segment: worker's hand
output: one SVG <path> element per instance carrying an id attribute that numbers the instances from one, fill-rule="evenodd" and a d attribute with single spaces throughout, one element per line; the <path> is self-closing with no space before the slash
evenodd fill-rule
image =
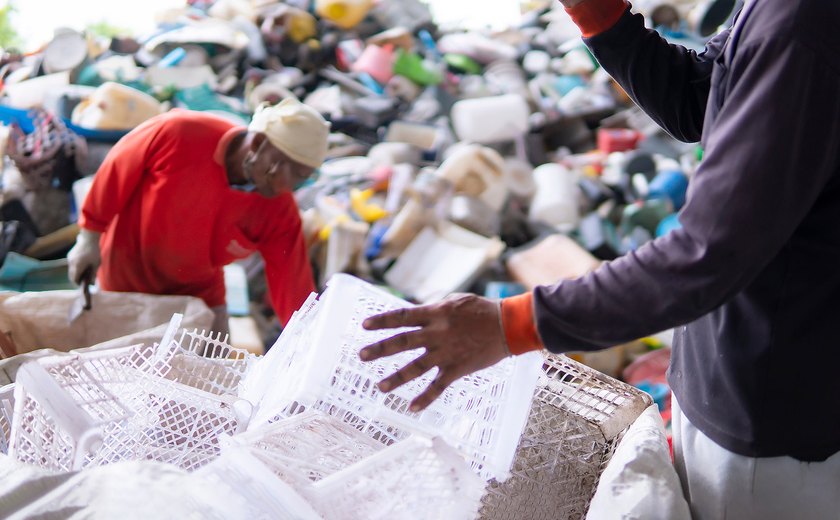
<path id="1" fill-rule="evenodd" d="M 364 329 L 375 330 L 405 327 L 420 327 L 412 331 L 404 332 L 363 348 L 360 352 L 360 359 L 368 361 L 418 348 L 425 348 L 425 353 L 398 371 L 379 382 L 378 386 L 381 391 L 388 392 L 422 375 L 436 366 L 439 370 L 437 376 L 425 390 L 411 402 L 411 411 L 419 411 L 426 408 L 456 379 L 493 365 L 509 355 L 504 333 L 502 329 L 499 302 L 469 294 L 460 294 L 434 304 L 396 310 L 368 318 L 363 323 Z"/>
<path id="2" fill-rule="evenodd" d="M 100 233 L 84 229 L 81 229 L 76 239 L 76 243 L 70 250 L 67 255 L 68 265 L 68 275 L 71 281 L 80 286 L 83 282 L 82 278 L 85 277 L 92 283 L 101 262 L 100 247 L 99 248 Z"/>

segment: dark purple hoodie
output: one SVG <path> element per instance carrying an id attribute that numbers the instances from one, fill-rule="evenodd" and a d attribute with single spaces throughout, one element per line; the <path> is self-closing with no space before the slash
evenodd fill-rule
<path id="1" fill-rule="evenodd" d="M 742 455 L 763 457 L 787 455 L 806 461 L 823 460 L 840 449 L 840 342 L 837 337 L 840 330 L 840 2 L 829 0 L 757 0 L 744 10 L 742 23 L 712 39 L 702 54 L 669 44 L 655 32 L 645 28 L 643 17 L 626 11 L 610 29 L 584 40 L 601 64 L 652 118 L 677 139 L 703 142 L 704 160 L 691 181 L 687 203 L 678 216 L 684 227 L 602 267 L 584 278 L 534 290 L 534 309 L 540 338 L 551 351 L 594 350 L 674 327 L 676 331 L 669 381 L 686 417 L 704 433 L 725 448 Z"/>

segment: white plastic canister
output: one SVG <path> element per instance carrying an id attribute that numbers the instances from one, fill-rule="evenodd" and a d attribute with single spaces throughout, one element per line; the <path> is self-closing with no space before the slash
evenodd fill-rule
<path id="1" fill-rule="evenodd" d="M 533 172 L 534 181 L 536 185 L 536 192 L 532 201 L 529 215 L 532 220 L 544 222 L 555 227 L 561 231 L 568 231 L 577 226 L 580 218 L 578 203 L 578 190 L 576 175 L 564 166 L 557 164 L 551 163 L 539 166 Z"/>
<path id="2" fill-rule="evenodd" d="M 457 135 L 460 140 L 485 144 L 513 140 L 527 132 L 530 112 L 527 102 L 522 96 L 515 94 L 461 100 L 455 103 L 452 108 L 451 113 L 452 123 Z"/>

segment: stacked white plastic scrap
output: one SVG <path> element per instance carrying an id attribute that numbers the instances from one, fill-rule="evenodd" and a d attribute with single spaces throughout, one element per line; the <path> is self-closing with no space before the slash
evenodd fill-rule
<path id="1" fill-rule="evenodd" d="M 391 335 L 396 331 L 366 331 L 360 325 L 365 318 L 384 311 L 406 307 L 409 303 L 348 275 L 338 274 L 331 279 L 321 299 L 300 317 L 306 325 L 289 329 L 261 362 L 253 379 L 249 376 L 243 384 L 243 397 L 258 405 L 250 428 L 309 409 L 317 409 L 351 423 L 359 430 L 383 442 L 390 443 L 407 437 L 409 433 L 419 432 L 431 437 L 439 436 L 463 454 L 474 470 L 486 480 L 507 478 L 518 442 L 526 421 L 542 363 L 542 355 L 534 353 L 507 359 L 494 366 L 456 381 L 428 408 L 418 413 L 408 412 L 410 403 L 431 381 L 436 374 L 436 369 L 390 393 L 379 392 L 376 383 L 415 359 L 421 352 L 412 351 L 371 362 L 359 361 L 358 351 L 366 345 Z M 273 377 L 285 381 L 283 385 L 272 384 Z"/>
<path id="2" fill-rule="evenodd" d="M 427 384 L 433 373 L 388 395 L 378 392 L 374 384 L 418 355 L 412 352 L 366 364 L 358 360 L 358 349 L 396 331 L 374 332 L 362 330 L 361 321 L 370 315 L 409 304 L 347 275 L 336 275 L 319 301 L 311 298 L 291 322 L 278 343 L 243 381 L 242 395 L 258 404 L 249 432 L 233 438 L 249 447 L 251 453 L 308 499 L 321 513 L 331 517 L 321 489 L 333 479 L 356 484 L 330 495 L 358 504 L 377 491 L 390 490 L 384 478 L 346 480 L 354 467 L 364 466 L 364 461 L 389 457 L 386 449 L 364 459 L 358 450 L 375 445 L 363 442 L 366 437 L 394 446 L 416 438 L 438 436 L 452 445 L 489 484 L 489 492 L 483 497 L 480 516 L 484 518 L 583 518 L 601 472 L 624 431 L 651 401 L 641 392 L 562 356 L 511 359 L 476 375 L 460 380 L 426 411 L 415 415 L 407 411 L 408 403 Z M 412 509 L 413 515 L 446 515 L 454 505 L 434 501 L 440 490 Z M 406 502 L 424 496 L 419 483 L 435 480 L 424 475 L 390 491 Z M 388 493 L 383 494 L 369 511 L 389 511 Z M 302 467 L 288 462 L 295 452 L 310 462 Z M 329 415 L 336 422 L 328 428 L 325 416 L 311 415 L 314 409 Z M 359 518 L 348 505 L 338 517 Z M 313 456 L 317 453 L 331 453 L 342 449 L 330 460 Z M 464 513 L 450 518 L 474 517 L 474 509 L 464 509 Z M 287 444 L 294 425 L 298 425 L 293 444 Z M 324 467 L 331 468 L 334 477 L 325 477 Z M 344 438 L 334 433 L 343 423 Z M 309 435 L 309 445 L 297 438 Z M 271 384 L 279 379 L 289 384 Z"/>
<path id="3" fill-rule="evenodd" d="M 411 305 L 405 301 L 348 275 L 333 276 L 320 300 L 309 299 L 289 323 L 278 342 L 242 382 L 240 395 L 257 405 L 247 433 L 232 437 L 232 442 L 248 448 L 251 455 L 292 486 L 327 518 L 366 518 L 409 515 L 413 518 L 471 518 L 477 516 L 487 479 L 506 479 L 527 416 L 542 361 L 539 353 L 511 359 L 456 382 L 424 412 L 410 413 L 408 404 L 432 379 L 434 371 L 388 395 L 377 390 L 376 383 L 415 358 L 419 352 L 410 352 L 373 362 L 361 362 L 357 354 L 362 347 L 394 333 L 390 331 L 365 331 L 361 321 L 374 314 Z"/>
<path id="4" fill-rule="evenodd" d="M 267 470 L 287 483 L 325 518 L 363 519 L 392 518 L 438 519 L 443 518 L 461 519 L 476 517 L 486 483 L 471 471 L 460 454 L 441 440 L 415 435 L 388 446 L 362 433 L 350 424 L 318 411 L 309 411 L 233 437 L 223 452 L 223 457 L 241 462 L 250 459 L 249 468 Z"/>
<path id="5" fill-rule="evenodd" d="M 622 433 L 649 401 L 640 392 L 561 356 L 544 358 L 537 353 L 516 357 L 456 382 L 424 412 L 410 413 L 407 405 L 436 374 L 432 373 L 387 395 L 377 391 L 376 382 L 416 358 L 417 351 L 363 364 L 358 358 L 359 349 L 395 331 L 365 331 L 360 324 L 369 315 L 410 305 L 401 299 L 347 275 L 335 275 L 320 299 L 312 295 L 288 324 L 277 344 L 261 359 L 229 347 L 221 338 L 184 330 L 176 340 L 177 314 L 160 345 L 46 357 L 22 366 L 16 384 L 0 389 L 0 426 L 13 458 L 43 468 L 66 471 L 129 460 L 153 460 L 171 463 L 193 473 L 188 477 L 217 487 L 224 500 L 211 506 L 226 518 L 451 518 L 576 517 L 584 515 L 599 477 Z"/>
<path id="6" fill-rule="evenodd" d="M 9 441 L 11 437 L 11 431 L 14 409 L 14 383 L 0 387 L 0 453 L 7 454 Z"/>
<path id="7" fill-rule="evenodd" d="M 648 395 L 633 387 L 605 375 L 563 356 L 547 355 L 526 427 L 521 436 L 512 470 L 512 477 L 504 482 L 491 481 L 479 515 L 484 519 L 502 519 L 525 518 L 541 520 L 584 518 L 602 472 L 611 457 L 623 434 L 652 401 Z"/>
<path id="8" fill-rule="evenodd" d="M 179 341 L 172 340 L 178 324 L 174 318 L 160 347 L 131 347 L 78 354 L 46 357 L 21 365 L 15 386 L 13 418 L 8 453 L 20 461 L 49 469 L 66 471 L 127 460 L 154 460 L 170 463 L 190 471 L 200 467 L 219 455 L 218 437 L 223 433 L 232 435 L 244 427 L 251 412 L 250 405 L 223 390 L 226 383 L 230 387 L 246 369 L 249 359 L 240 353 L 237 367 L 228 359 L 204 360 L 202 366 L 188 361 L 200 359 L 201 352 L 188 350 L 203 348 L 218 349 L 223 345 L 220 339 L 196 333 L 183 333 Z M 204 391 L 193 386 L 204 387 L 215 392 Z"/>

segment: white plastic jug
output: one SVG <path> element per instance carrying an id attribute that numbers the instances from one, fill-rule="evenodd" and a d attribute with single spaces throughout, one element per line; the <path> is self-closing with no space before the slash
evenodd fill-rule
<path id="1" fill-rule="evenodd" d="M 552 163 L 539 166 L 532 172 L 537 188 L 531 206 L 529 215 L 532 220 L 541 221 L 551 225 L 562 231 L 569 231 L 578 225 L 580 218 L 578 203 L 578 195 L 579 191 L 575 174 L 564 166 L 557 164 Z"/>
<path id="2" fill-rule="evenodd" d="M 451 111 L 452 123 L 457 135 L 460 140 L 485 144 L 512 140 L 527 132 L 530 110 L 526 101 L 522 96 L 515 94 L 461 100 L 455 103 Z"/>

